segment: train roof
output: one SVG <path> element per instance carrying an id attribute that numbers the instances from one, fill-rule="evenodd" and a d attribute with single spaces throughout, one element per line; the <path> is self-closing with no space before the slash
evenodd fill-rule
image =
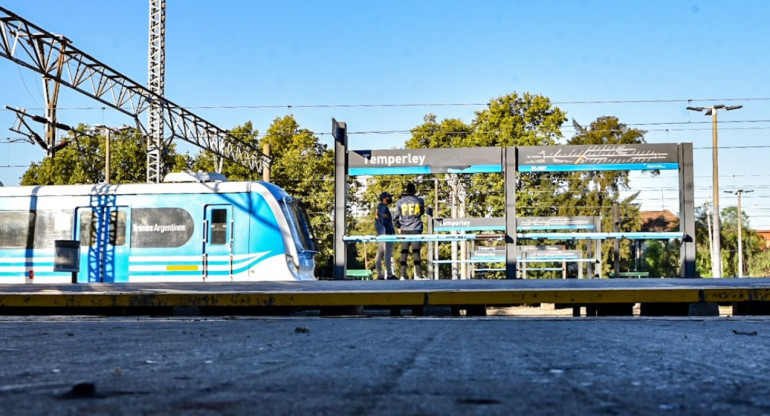
<path id="1" fill-rule="evenodd" d="M 118 195 L 178 194 L 229 193 L 239 193 L 257 191 L 260 186 L 269 191 L 279 200 L 287 195 L 281 188 L 274 184 L 260 181 L 255 182 L 215 182 L 181 183 L 137 184 L 108 184 L 70 185 L 12 186 L 6 186 L 0 187 L 0 197 L 58 196 Z"/>

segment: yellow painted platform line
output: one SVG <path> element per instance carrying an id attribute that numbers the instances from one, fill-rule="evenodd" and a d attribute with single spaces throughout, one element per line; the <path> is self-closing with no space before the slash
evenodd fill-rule
<path id="1" fill-rule="evenodd" d="M 500 305 L 546 303 L 577 304 L 620 303 L 642 303 L 653 302 L 657 303 L 682 302 L 699 302 L 699 289 L 572 289 L 568 290 L 560 289 L 540 289 L 538 290 L 515 290 L 438 292 L 428 294 L 429 304 L 436 305 Z"/>
<path id="2" fill-rule="evenodd" d="M 317 307 L 340 306 L 436 306 L 469 305 L 504 306 L 520 304 L 552 303 L 582 305 L 614 303 L 676 303 L 770 301 L 770 287 L 737 287 L 693 286 L 688 287 L 630 288 L 537 288 L 519 289 L 514 288 L 486 289 L 454 289 L 425 287 L 406 290 L 306 290 L 302 291 L 280 290 L 260 290 L 230 291 L 221 289 L 211 290 L 160 289 L 79 291 L 47 291 L 43 292 L 15 291 L 0 294 L 0 308 L 95 307 L 119 307 L 126 308 L 187 306 L 252 307 Z"/>
<path id="3" fill-rule="evenodd" d="M 12 294 L 0 295 L 0 307 L 41 307 L 124 307 L 128 308 L 153 307 L 192 306 L 251 307 L 278 306 L 314 307 L 364 305 L 390 306 L 403 305 L 424 305 L 425 294 L 418 292 L 319 292 L 317 293 L 153 293 L 119 293 L 37 294 Z"/>
<path id="4" fill-rule="evenodd" d="M 757 301 L 770 301 L 770 288 L 753 288 L 733 289 L 707 288 L 703 290 L 703 297 L 705 302 L 734 302 Z"/>

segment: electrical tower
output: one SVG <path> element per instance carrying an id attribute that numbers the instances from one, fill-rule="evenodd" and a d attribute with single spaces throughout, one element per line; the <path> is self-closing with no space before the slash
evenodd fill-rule
<path id="1" fill-rule="evenodd" d="M 130 79 L 72 45 L 65 37 L 49 32 L 8 10 L 0 6 L 0 56 L 40 74 L 54 82 L 70 88 L 131 117 L 144 136 L 149 136 L 149 130 L 139 119 L 154 105 L 159 106 L 158 129 L 161 138 L 164 127 L 170 132 L 168 140 L 178 139 L 191 143 L 212 153 L 261 174 L 264 166 L 270 164 L 270 158 L 249 143 L 244 142 L 222 129 L 166 99 L 157 93 Z M 155 180 L 159 182 L 162 171 L 157 170 Z M 47 142 L 47 149 L 53 147 Z M 48 123 L 55 124 L 49 118 Z"/>
<path id="2" fill-rule="evenodd" d="M 149 90 L 159 97 L 164 97 L 165 57 L 165 16 L 166 0 L 150 0 L 149 31 L 148 80 Z M 163 156 L 166 148 L 163 138 L 164 129 L 161 103 L 153 101 L 150 105 L 148 115 L 148 131 L 149 139 L 147 153 L 147 182 L 156 183 L 160 182 L 163 171 Z"/>

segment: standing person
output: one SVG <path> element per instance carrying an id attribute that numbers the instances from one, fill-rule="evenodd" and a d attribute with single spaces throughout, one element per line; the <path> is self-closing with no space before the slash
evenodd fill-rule
<path id="1" fill-rule="evenodd" d="M 399 228 L 402 235 L 417 234 L 422 234 L 423 230 L 422 216 L 424 212 L 424 200 L 416 196 L 416 189 L 414 183 L 407 183 L 405 195 L 397 201 L 395 208 L 394 223 Z M 407 260 L 409 248 L 412 252 L 412 256 L 415 268 L 414 280 L 422 280 L 426 278 L 422 277 L 421 256 L 420 252 L 421 246 L 421 242 L 401 242 L 400 267 L 401 277 L 407 280 Z"/>
<path id="2" fill-rule="evenodd" d="M 393 220 L 388 205 L 392 203 L 392 196 L 389 192 L 384 192 L 379 195 L 380 202 L 377 207 L 375 218 L 375 227 L 378 235 L 395 235 L 395 230 L 393 224 Z M 377 248 L 375 261 L 375 265 L 377 272 L 377 280 L 388 279 L 397 279 L 393 274 L 392 262 L 393 242 L 379 242 Z M 383 269 L 383 262 L 384 264 L 384 272 Z"/>

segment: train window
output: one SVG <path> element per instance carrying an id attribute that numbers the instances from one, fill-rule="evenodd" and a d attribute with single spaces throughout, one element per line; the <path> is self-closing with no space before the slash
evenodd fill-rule
<path id="1" fill-rule="evenodd" d="M 110 237 L 110 244 L 114 246 L 121 246 L 125 244 L 126 226 L 126 211 L 110 211 L 110 227 L 109 231 Z"/>
<path id="2" fill-rule="evenodd" d="M 130 225 L 132 247 L 141 248 L 179 247 L 188 242 L 194 233 L 194 225 L 192 217 L 186 210 L 179 208 L 133 208 Z"/>
<path id="3" fill-rule="evenodd" d="M 56 211 L 37 211 L 35 221 L 35 226 L 34 247 L 46 249 L 48 248 L 53 249 L 55 240 L 70 240 L 72 235 L 73 215 L 72 210 L 58 210 Z"/>
<path id="4" fill-rule="evenodd" d="M 95 240 L 96 232 L 96 225 L 92 221 L 92 216 L 90 211 L 80 211 L 80 233 L 79 238 L 81 246 L 90 246 L 92 240 Z"/>
<path id="5" fill-rule="evenodd" d="M 211 238 L 210 244 L 215 245 L 222 245 L 227 243 L 227 209 L 215 209 L 211 211 L 211 217 L 210 234 Z"/>
<path id="6" fill-rule="evenodd" d="M 98 228 L 98 215 L 93 215 L 91 211 L 82 211 L 80 215 L 80 238 L 81 246 L 95 246 Z M 125 244 L 126 224 L 126 211 L 110 211 L 110 219 L 108 231 L 109 235 L 109 244 L 113 246 L 121 246 Z"/>
<path id="7" fill-rule="evenodd" d="M 285 197 L 281 202 L 281 204 L 290 226 L 293 238 L 299 250 L 304 251 L 317 251 L 317 245 L 314 240 L 312 229 L 308 218 L 300 202 L 289 197 Z"/>
<path id="8" fill-rule="evenodd" d="M 35 213 L 28 211 L 6 211 L 0 213 L 0 248 L 32 248 L 35 222 Z"/>

